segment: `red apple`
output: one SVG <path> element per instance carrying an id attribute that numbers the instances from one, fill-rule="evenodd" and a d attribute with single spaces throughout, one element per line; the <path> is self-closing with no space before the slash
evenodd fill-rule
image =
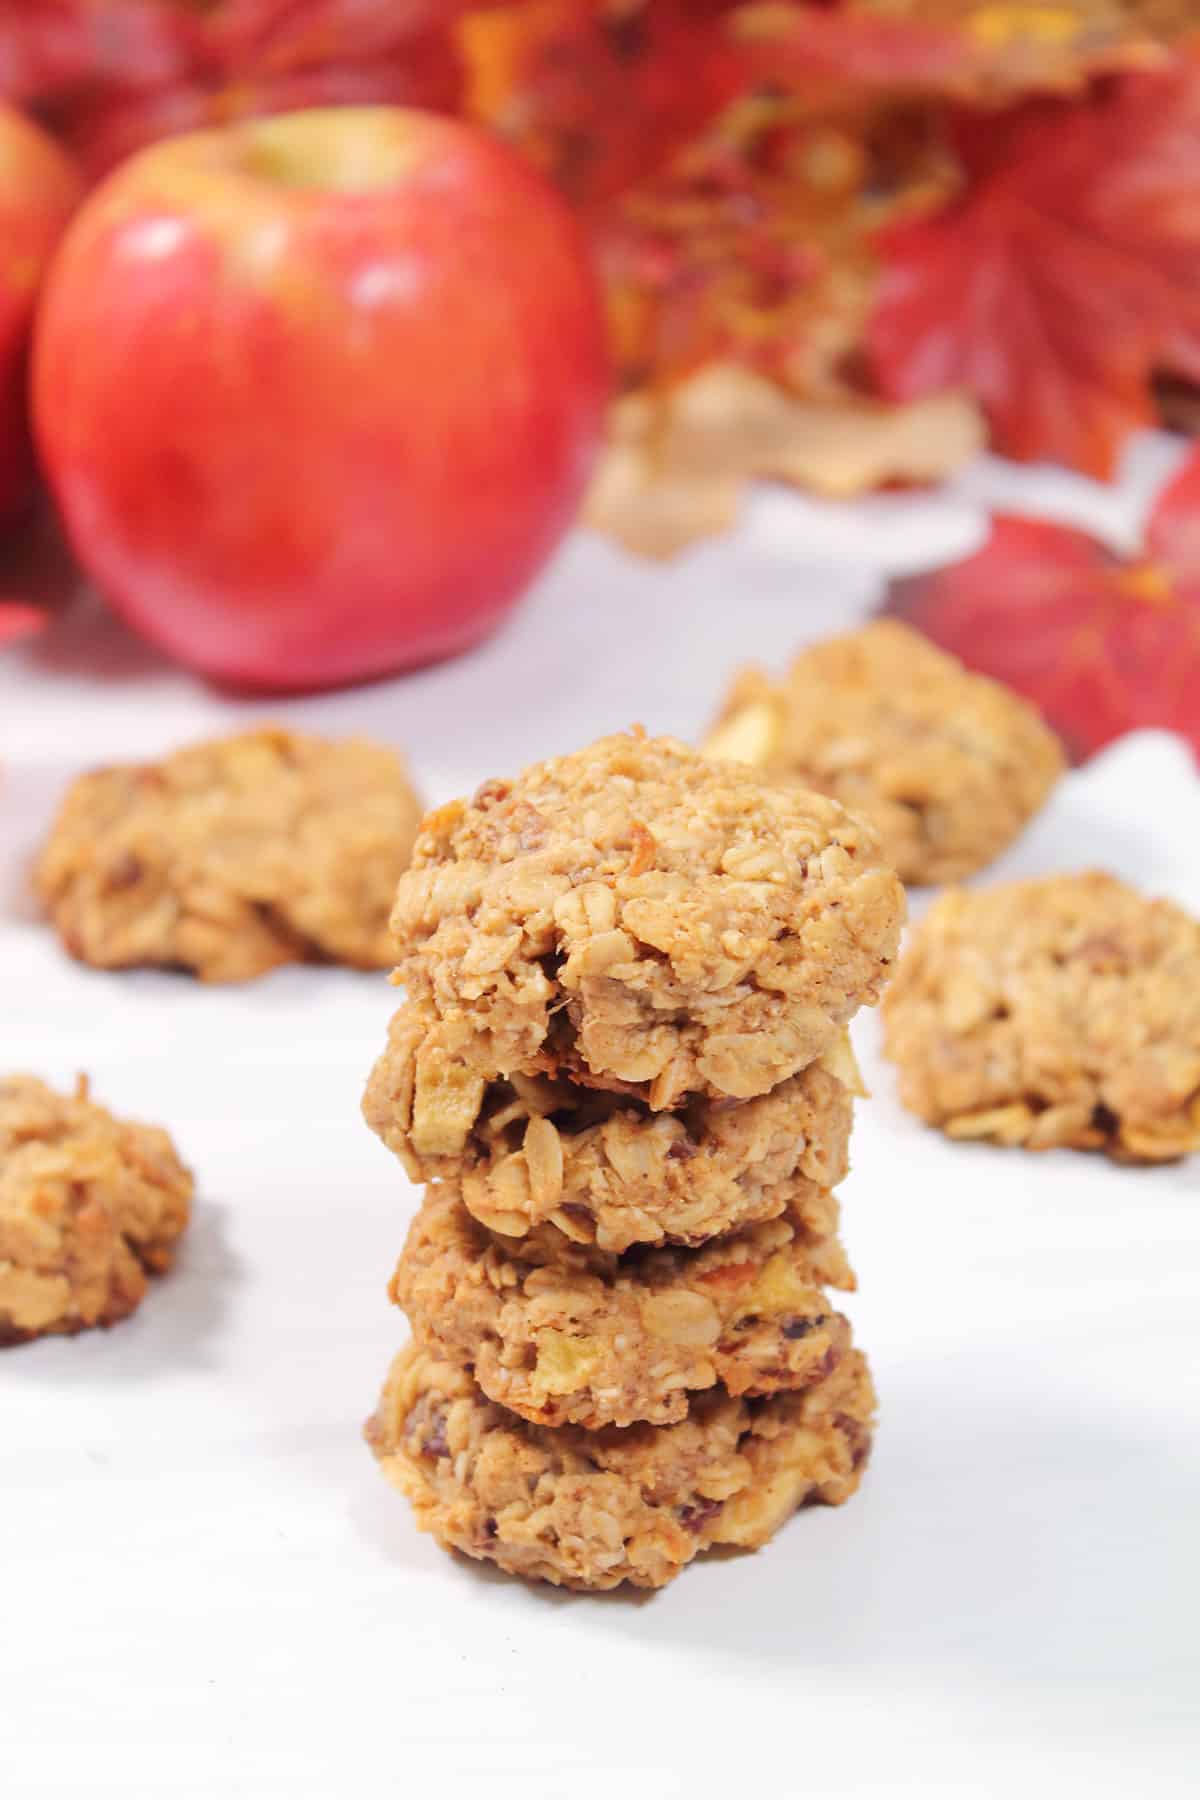
<path id="1" fill-rule="evenodd" d="M 35 305 L 46 267 L 81 193 L 81 183 L 68 157 L 44 132 L 16 112 L 0 106 L 0 522 L 6 522 L 22 507 L 32 491 L 33 471 L 26 402 L 28 349 Z"/>
<path id="2" fill-rule="evenodd" d="M 569 211 L 536 173 L 484 133 L 438 116 L 382 107 L 303 112 L 169 140 L 137 154 L 94 192 L 68 233 L 47 288 L 35 346 L 34 405 L 38 444 L 75 550 L 100 588 L 137 629 L 192 667 L 242 685 L 282 688 L 334 685 L 447 655 L 474 643 L 505 616 L 573 518 L 599 438 L 608 383 L 602 312 L 587 251 Z"/>

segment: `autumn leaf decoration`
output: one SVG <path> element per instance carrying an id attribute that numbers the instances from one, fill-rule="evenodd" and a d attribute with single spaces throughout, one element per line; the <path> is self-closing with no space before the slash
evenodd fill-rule
<path id="1" fill-rule="evenodd" d="M 1200 50 L 1187 36 L 1154 38 L 1140 27 L 1140 8 L 1071 4 L 1042 7 L 933 0 L 926 4 L 850 2 L 821 8 L 782 4 L 735 7 L 724 20 L 733 44 L 772 97 L 731 109 L 659 172 L 613 198 L 591 225 L 609 298 L 616 361 L 627 388 L 589 517 L 639 550 L 662 553 L 733 520 L 741 482 L 765 475 L 840 495 L 884 481 L 927 480 L 954 469 L 987 431 L 994 448 L 1018 460 L 1047 459 L 1106 478 L 1131 432 L 1158 419 L 1162 377 L 1178 377 L 1185 395 L 1200 382 Z M 763 453 L 764 377 L 774 388 L 771 446 Z M 719 431 L 712 399 L 718 382 L 726 407 Z M 703 410 L 705 440 L 691 427 Z"/>
<path id="2" fill-rule="evenodd" d="M 318 105 L 403 104 L 450 110 L 463 104 L 463 67 L 452 33 L 469 0 L 20 0 L 0 1 L 0 99 L 30 107 L 65 139 L 94 178 L 134 151 L 161 136 L 223 124 L 242 117 Z"/>
<path id="3" fill-rule="evenodd" d="M 1035 702 L 1080 761 L 1129 730 L 1156 727 L 1180 733 L 1200 755 L 1200 451 L 1192 451 L 1151 509 L 1138 554 L 1123 556 L 1070 526 L 1011 516 L 995 517 L 988 542 L 975 555 L 937 572 L 894 582 L 885 609 L 903 617 L 975 669 L 1002 680 Z"/>
<path id="4" fill-rule="evenodd" d="M 959 115 L 954 132 L 967 185 L 959 198 L 933 217 L 903 222 L 878 239 L 881 267 L 868 338 L 874 369 L 887 398 L 908 400 L 958 385 L 976 394 L 989 418 L 997 447 L 1018 459 L 1049 458 L 1106 477 L 1127 433 L 1152 419 L 1151 376 L 1162 370 L 1200 381 L 1200 81 L 1190 65 L 1171 76 L 1128 76 L 1082 105 L 1035 103 L 1005 115 Z"/>
<path id="5" fill-rule="evenodd" d="M 891 93 L 933 94 L 989 103 L 1032 93 L 1076 93 L 1098 74 L 1164 65 L 1168 43 L 1188 25 L 1185 0 L 1127 0 L 958 0 L 799 0 L 751 0 L 735 13 L 733 31 L 747 65 L 764 79 L 827 92 L 833 83 L 848 90 L 873 86 Z"/>

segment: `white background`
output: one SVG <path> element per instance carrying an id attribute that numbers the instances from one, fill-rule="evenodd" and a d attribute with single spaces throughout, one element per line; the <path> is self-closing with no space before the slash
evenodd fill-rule
<path id="1" fill-rule="evenodd" d="M 1118 494 L 983 461 L 945 495 L 833 508 L 763 492 L 736 537 L 657 570 L 578 536 L 504 635 L 458 663 L 350 694 L 263 709 L 217 699 L 84 609 L 41 644 L 0 655 L 0 1064 L 65 1082 L 86 1068 L 104 1102 L 169 1126 L 198 1173 L 198 1208 L 177 1269 L 119 1329 L 0 1353 L 0 1792 L 7 1796 L 463 1797 L 1013 1795 L 1180 1796 L 1197 1792 L 1200 1478 L 1200 1164 L 1142 1172 L 1087 1158 L 952 1146 L 900 1113 L 869 1016 L 855 1030 L 875 1098 L 860 1108 L 844 1225 L 862 1287 L 850 1307 L 882 1392 L 881 1435 L 862 1494 L 844 1509 L 802 1514 L 765 1553 L 698 1564 L 659 1597 L 564 1597 L 446 1557 L 414 1529 L 405 1503 L 380 1480 L 358 1434 L 404 1326 L 383 1292 L 417 1196 L 357 1117 L 359 1094 L 394 1000 L 383 978 L 289 970 L 246 988 L 206 990 L 168 975 L 106 976 L 72 966 L 30 915 L 21 866 L 68 774 L 103 757 L 160 752 L 235 718 L 281 714 L 324 730 L 360 728 L 405 746 L 432 801 L 631 721 L 695 736 L 734 664 L 752 656 L 778 666 L 797 643 L 855 620 L 875 603 L 880 570 L 912 568 L 973 546 L 985 498 L 1034 500 L 1126 540 L 1172 452 L 1147 440 Z M 1200 783 L 1181 745 L 1146 736 L 1075 774 L 997 875 L 1100 864 L 1200 908 Z"/>

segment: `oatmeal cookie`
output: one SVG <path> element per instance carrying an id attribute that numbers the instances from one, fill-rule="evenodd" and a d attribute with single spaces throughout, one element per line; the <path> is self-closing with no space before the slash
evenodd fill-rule
<path id="1" fill-rule="evenodd" d="M 89 1099 L 86 1080 L 67 1099 L 29 1075 L 0 1079 L 0 1343 L 11 1344 L 46 1334 L 71 1334 L 93 1325 L 110 1325 L 133 1311 L 145 1295 L 148 1273 L 162 1273 L 169 1267 L 175 1243 L 188 1221 L 193 1182 L 164 1130 L 119 1120 Z"/>
<path id="2" fill-rule="evenodd" d="M 830 1189 L 845 1176 L 853 1094 L 863 1092 L 849 1042 L 844 1034 L 823 1057 L 762 1096 L 738 1102 L 696 1095 L 670 1112 L 653 1113 L 640 1096 L 588 1088 L 561 1077 L 514 1074 L 489 1080 L 471 1063 L 468 1028 L 461 1022 L 428 1024 L 420 1009 L 408 1005 L 392 1021 L 387 1049 L 372 1073 L 364 1100 L 365 1118 L 416 1181 L 455 1179 L 471 1212 L 491 1229 L 516 1237 L 549 1220 L 571 1238 L 620 1253 L 634 1243 L 701 1242 L 735 1226 L 775 1216 L 815 1185 Z"/>
<path id="3" fill-rule="evenodd" d="M 547 1229 L 529 1241 L 492 1236 L 469 1215 L 453 1185 L 431 1188 L 412 1227 L 389 1291 L 425 1348 L 470 1365 L 484 1394 L 537 1424 L 598 1426 L 646 1420 L 663 1425 L 684 1418 L 694 1393 L 721 1382 L 731 1394 L 761 1394 L 807 1386 L 832 1372 L 849 1344 L 848 1326 L 831 1305 L 822 1284 L 849 1286 L 854 1281 L 837 1236 L 815 1243 L 787 1217 L 744 1228 L 703 1249 L 652 1249 L 619 1259 L 574 1245 Z"/>
<path id="4" fill-rule="evenodd" d="M 1176 1158 L 1200 1148 L 1200 923 L 1166 900 L 1152 900 L 1105 873 L 1090 873 L 1003 885 L 980 893 L 952 892 L 941 898 L 915 932 L 885 1002 L 885 1048 L 899 1068 L 901 1097 L 912 1112 L 956 1138 L 977 1138 L 1034 1149 L 1062 1146 L 1103 1150 L 1124 1161 L 1156 1161 Z"/>
<path id="5" fill-rule="evenodd" d="M 526 1423 L 484 1397 L 464 1369 L 409 1346 L 395 1360 L 367 1436 L 387 1478 L 413 1502 L 419 1528 L 432 1532 L 440 1543 L 518 1574 L 578 1589 L 606 1589 L 627 1581 L 649 1589 L 663 1586 L 700 1552 L 719 1544 L 755 1549 L 766 1542 L 798 1507 L 817 1502 L 840 1504 L 854 1493 L 870 1448 L 875 1396 L 862 1354 L 851 1350 L 829 1377 L 806 1390 L 755 1400 L 737 1399 L 717 1387 L 696 1400 L 687 1419 L 675 1425 L 549 1429 Z"/>
<path id="6" fill-rule="evenodd" d="M 364 740 L 334 742 L 280 728 L 267 727 L 183 749 L 156 764 L 114 766 L 82 776 L 70 787 L 35 871 L 39 897 L 72 956 L 104 969 L 156 965 L 185 969 L 208 981 L 242 981 L 289 962 L 332 961 L 370 968 L 387 967 L 392 961 L 387 919 L 398 879 L 409 858 L 421 812 L 397 753 Z"/>
<path id="7" fill-rule="evenodd" d="M 452 802 L 424 820 L 410 871 L 400 881 L 392 921 L 399 948 L 397 978 L 423 1010 L 464 1028 L 463 1052 L 481 1073 L 561 1073 L 590 1084 L 638 1093 L 655 1110 L 668 1110 L 689 1092 L 748 1098 L 764 1093 L 823 1054 L 858 1007 L 877 999 L 896 949 L 904 904 L 900 883 L 882 860 L 875 833 L 831 801 L 793 786 L 770 786 L 749 769 L 708 762 L 680 744 L 635 733 L 611 737 L 575 754 L 534 766 L 513 782 L 489 781 L 470 802 Z"/>
<path id="8" fill-rule="evenodd" d="M 877 826 L 886 853 L 906 884 L 934 884 L 958 880 L 993 862 L 1038 811 L 1065 767 L 1061 743 L 1032 706 L 1004 685 L 967 671 L 961 663 L 900 622 L 883 618 L 858 631 L 814 645 L 799 656 L 781 684 L 751 668 L 736 678 L 705 752 L 797 779 L 860 812 Z"/>

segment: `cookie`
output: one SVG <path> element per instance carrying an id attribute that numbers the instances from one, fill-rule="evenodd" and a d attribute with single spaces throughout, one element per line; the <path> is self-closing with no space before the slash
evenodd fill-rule
<path id="1" fill-rule="evenodd" d="M 83 962 L 111 969 L 153 965 L 183 969 L 211 982 L 248 980 L 287 962 L 329 961 L 376 969 L 392 963 L 386 918 L 414 840 L 421 810 L 398 755 L 363 739 L 337 742 L 278 728 L 267 727 L 183 749 L 156 764 L 114 766 L 82 776 L 69 789 L 34 873 L 38 896 L 69 952 Z"/>
<path id="2" fill-rule="evenodd" d="M 697 1398 L 686 1420 L 668 1427 L 643 1424 L 592 1431 L 571 1425 L 554 1430 L 526 1423 L 484 1397 L 464 1369 L 409 1346 L 396 1357 L 367 1436 L 387 1478 L 413 1502 L 418 1523 L 442 1544 L 515 1573 L 578 1589 L 610 1589 L 625 1581 L 647 1588 L 662 1587 L 701 1552 L 717 1544 L 755 1549 L 765 1543 L 798 1507 L 814 1503 L 840 1504 L 854 1493 L 870 1448 L 875 1398 L 864 1358 L 852 1349 L 828 1378 L 807 1389 L 758 1400 L 737 1399 L 718 1387 Z"/>
<path id="3" fill-rule="evenodd" d="M 392 921 L 398 948 L 397 978 L 421 1010 L 463 1030 L 461 1050 L 482 1074 L 561 1073 L 584 1083 L 638 1094 L 653 1110 L 667 1110 L 691 1092 L 743 1099 L 763 1094 L 822 1055 L 858 1008 L 877 999 L 896 949 L 904 905 L 901 885 L 883 860 L 875 834 L 832 801 L 791 786 L 769 786 L 752 770 L 709 762 L 680 744 L 635 733 L 607 738 L 583 751 L 527 769 L 516 781 L 487 782 L 470 801 L 446 805 L 424 820 L 410 871 L 400 879 Z"/>
<path id="4" fill-rule="evenodd" d="M 193 1182 L 165 1131 L 119 1120 L 89 1099 L 86 1080 L 71 1097 L 61 1096 L 34 1077 L 17 1075 L 0 1081 L 0 1343 L 11 1344 L 46 1334 L 71 1334 L 95 1325 L 109 1326 L 134 1311 L 146 1292 L 148 1276 L 168 1269 L 176 1242 L 188 1221 Z"/>
<path id="5" fill-rule="evenodd" d="M 874 823 L 889 858 L 905 883 L 917 885 L 957 881 L 987 866 L 1009 845 L 1041 807 L 1065 767 L 1062 746 L 1033 707 L 1004 685 L 975 674 L 898 620 L 881 619 L 860 630 L 815 645 L 800 654 L 780 684 L 751 669 L 736 679 L 705 749 L 710 756 L 734 759 L 833 796 Z"/>
<path id="6" fill-rule="evenodd" d="M 836 1236 L 814 1242 L 801 1224 L 784 1217 L 745 1228 L 703 1249 L 654 1249 L 616 1258 L 571 1244 L 547 1227 L 531 1241 L 504 1239 L 489 1233 L 470 1216 L 453 1185 L 430 1188 L 411 1231 L 389 1290 L 424 1348 L 470 1366 L 484 1394 L 532 1422 L 553 1426 L 570 1423 L 593 1427 L 646 1420 L 664 1425 L 684 1418 L 696 1393 L 722 1383 L 730 1393 L 759 1395 L 807 1386 L 832 1372 L 849 1344 L 848 1328 L 823 1291 L 824 1285 L 851 1286 L 854 1280 Z"/>
<path id="7" fill-rule="evenodd" d="M 365 1118 L 416 1181 L 455 1180 L 471 1213 L 492 1229 L 516 1237 L 550 1220 L 572 1239 L 620 1253 L 634 1243 L 700 1242 L 739 1225 L 776 1216 L 816 1187 L 831 1188 L 845 1175 L 853 1093 L 863 1092 L 850 1045 L 843 1035 L 823 1057 L 762 1096 L 740 1102 L 698 1096 L 668 1112 L 653 1113 L 639 1096 L 585 1087 L 561 1076 L 486 1077 L 470 1061 L 469 1034 L 462 1023 L 429 1025 L 420 1009 L 408 1005 L 392 1021 L 387 1049 L 372 1073 L 364 1100 Z"/>
<path id="8" fill-rule="evenodd" d="M 898 1066 L 901 1098 L 910 1111 L 953 1136 L 1040 1149 L 1058 1146 L 1103 1150 L 1121 1160 L 1150 1162 L 1177 1158 L 1200 1148 L 1200 923 L 1166 900 L 1150 899 L 1105 873 L 1092 873 L 1007 884 L 980 893 L 953 892 L 941 898 L 915 932 L 884 1004 L 886 1052 Z"/>

